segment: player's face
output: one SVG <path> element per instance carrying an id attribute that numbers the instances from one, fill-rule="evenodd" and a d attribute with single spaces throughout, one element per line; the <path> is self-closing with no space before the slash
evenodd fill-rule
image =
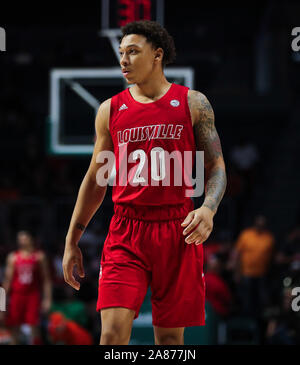
<path id="1" fill-rule="evenodd" d="M 29 247 L 31 247 L 32 242 L 31 238 L 28 234 L 21 232 L 19 234 L 18 232 L 17 239 L 18 245 L 21 249 L 25 249 Z"/>
<path id="2" fill-rule="evenodd" d="M 257 216 L 255 220 L 255 225 L 257 229 L 261 229 L 261 230 L 265 228 L 266 224 L 266 220 L 265 217 L 260 215 L 261 216 Z"/>
<path id="3" fill-rule="evenodd" d="M 151 44 L 146 39 L 143 35 L 132 34 L 130 35 L 124 36 L 120 44 L 119 52 L 120 54 L 120 63 L 123 74 L 129 84 L 136 83 L 141 83 L 151 76 L 156 60 L 157 52 L 160 52 L 160 49 L 155 51 Z"/>

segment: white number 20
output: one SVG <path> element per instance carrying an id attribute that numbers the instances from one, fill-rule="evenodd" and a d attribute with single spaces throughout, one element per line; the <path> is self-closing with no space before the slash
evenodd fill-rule
<path id="1" fill-rule="evenodd" d="M 151 178 L 156 181 L 161 181 L 165 178 L 166 174 L 165 167 L 165 157 L 164 150 L 160 147 L 156 147 L 151 150 L 150 155 L 151 161 Z M 146 160 L 146 154 L 143 149 L 139 149 L 134 151 L 132 156 L 133 160 L 137 160 L 139 157 L 140 161 L 138 166 L 133 179 L 133 183 L 145 183 L 144 177 L 140 176 L 142 170 L 145 164 Z M 159 161 L 159 166 L 157 165 Z"/>

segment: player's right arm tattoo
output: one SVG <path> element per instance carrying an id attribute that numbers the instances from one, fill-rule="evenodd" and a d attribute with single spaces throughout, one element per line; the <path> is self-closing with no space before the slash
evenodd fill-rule
<path id="1" fill-rule="evenodd" d="M 76 228 L 82 231 L 84 231 L 86 227 L 80 223 L 76 223 Z"/>
<path id="2" fill-rule="evenodd" d="M 194 122 L 194 133 L 196 145 L 198 150 L 204 151 L 205 176 L 205 199 L 203 205 L 216 212 L 225 192 L 227 181 L 221 145 L 219 137 L 214 124 L 214 112 L 207 98 L 201 93 L 197 91 L 190 91 L 188 97 L 189 106 L 196 116 L 196 120 Z"/>

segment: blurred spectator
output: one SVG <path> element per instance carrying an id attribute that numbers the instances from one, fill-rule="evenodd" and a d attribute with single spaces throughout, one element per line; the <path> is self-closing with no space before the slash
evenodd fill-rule
<path id="1" fill-rule="evenodd" d="M 87 330 L 80 326 L 76 322 L 66 318 L 62 313 L 58 312 L 52 312 L 49 317 L 48 329 L 50 340 L 52 344 L 67 345 L 93 345 L 93 339 Z"/>
<path id="2" fill-rule="evenodd" d="M 232 295 L 230 290 L 228 286 L 224 280 L 221 275 L 221 262 L 217 255 L 213 254 L 208 256 L 206 264 L 205 282 L 206 284 L 206 300 L 210 303 L 217 314 L 223 317 L 227 316 L 230 312 L 232 301 Z"/>
<path id="3" fill-rule="evenodd" d="M 204 247 L 204 262 L 208 264 L 209 259 L 212 255 L 216 255 L 221 250 L 222 244 L 216 240 L 212 239 L 212 237 L 209 237 Z M 213 235 L 214 234 L 210 235 L 213 236 Z"/>
<path id="4" fill-rule="evenodd" d="M 230 152 L 230 160 L 242 175 L 246 177 L 246 174 L 249 178 L 253 174 L 255 166 L 259 160 L 259 154 L 258 150 L 256 146 L 253 142 L 248 141 L 246 137 L 240 137 L 239 143 L 233 147 Z"/>
<path id="5" fill-rule="evenodd" d="M 50 312 L 59 312 L 63 314 L 67 318 L 74 321 L 78 324 L 83 327 L 87 326 L 88 321 L 88 317 L 84 302 L 76 297 L 76 293 L 74 293 L 74 289 L 69 286 L 65 284 L 60 292 L 61 292 L 62 298 L 58 298 L 56 297 L 53 303 Z"/>
<path id="6" fill-rule="evenodd" d="M 270 262 L 272 256 L 274 244 L 274 236 L 266 227 L 266 218 L 262 215 L 255 216 L 254 226 L 246 229 L 241 232 L 239 236 L 230 261 L 228 266 L 235 271 L 235 277 L 238 284 L 238 293 L 242 306 L 242 310 L 243 314 L 251 316 L 260 317 L 267 300 L 267 296 L 266 275 L 268 271 Z"/>
<path id="7" fill-rule="evenodd" d="M 258 163 L 260 159 L 258 149 L 254 142 L 249 141 L 246 136 L 240 136 L 239 141 L 235 146 L 233 146 L 229 153 L 229 157 L 230 163 L 228 192 L 235 199 L 236 205 L 236 226 L 234 235 L 239 232 L 242 224 L 246 207 L 252 196 L 256 182 L 256 178 L 258 173 Z"/>
<path id="8" fill-rule="evenodd" d="M 275 262 L 280 268 L 281 273 L 281 277 L 285 276 L 288 274 L 292 276 L 296 276 L 300 274 L 300 227 L 299 225 L 293 229 L 288 235 L 283 245 L 279 248 L 277 253 L 275 257 Z"/>
<path id="9" fill-rule="evenodd" d="M 96 305 L 95 299 L 91 299 L 91 297 L 95 297 L 95 293 L 97 293 L 97 288 L 93 291 L 92 296 L 89 292 L 89 285 L 86 283 L 82 283 L 82 286 L 80 292 L 75 292 L 73 288 L 65 284 L 61 286 L 57 286 L 54 292 L 54 297 L 55 299 L 51 308 L 51 313 L 58 312 L 62 314 L 66 319 L 71 321 L 77 324 L 81 328 L 89 332 L 90 334 L 97 342 L 99 338 L 99 325 L 100 321 L 98 312 L 95 311 Z"/>

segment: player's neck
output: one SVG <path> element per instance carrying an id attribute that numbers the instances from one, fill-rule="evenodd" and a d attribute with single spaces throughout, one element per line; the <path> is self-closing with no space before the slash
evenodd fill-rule
<path id="1" fill-rule="evenodd" d="M 25 256 L 30 254 L 34 252 L 34 248 L 32 247 L 30 247 L 25 249 L 23 248 L 18 250 L 20 254 Z"/>
<path id="2" fill-rule="evenodd" d="M 144 82 L 139 84 L 135 84 L 132 89 L 133 93 L 133 96 L 138 98 L 139 97 L 151 99 L 154 101 L 162 97 L 168 90 L 171 85 L 171 83 L 167 81 L 163 73 L 158 77 L 154 77 L 145 81 Z"/>

